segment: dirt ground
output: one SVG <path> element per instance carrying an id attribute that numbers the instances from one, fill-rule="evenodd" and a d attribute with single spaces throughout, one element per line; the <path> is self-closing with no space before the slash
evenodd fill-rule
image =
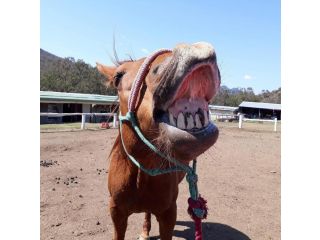
<path id="1" fill-rule="evenodd" d="M 198 158 L 199 192 L 208 200 L 209 214 L 203 225 L 204 239 L 227 240 L 268 239 L 280 239 L 280 152 L 281 132 L 273 132 L 272 127 L 261 124 L 249 124 L 242 129 L 238 129 L 236 124 L 218 123 L 220 134 L 217 144 Z M 41 240 L 54 239 L 61 240 L 77 239 L 81 240 L 88 239 L 101 240 L 112 239 L 112 224 L 108 209 L 108 195 L 107 186 L 108 164 L 107 157 L 117 134 L 117 130 L 95 130 L 60 132 L 49 132 L 41 133 L 41 196 L 40 203 L 41 225 Z M 187 213 L 187 204 L 188 192 L 187 185 L 184 180 L 180 185 L 180 191 L 177 203 L 178 207 L 178 215 L 174 233 L 174 239 L 193 239 L 193 223 Z M 143 214 L 136 214 L 130 216 L 125 239 L 136 239 L 142 227 Z M 158 240 L 158 227 L 155 217 L 152 217 L 152 225 L 151 236 Z"/>

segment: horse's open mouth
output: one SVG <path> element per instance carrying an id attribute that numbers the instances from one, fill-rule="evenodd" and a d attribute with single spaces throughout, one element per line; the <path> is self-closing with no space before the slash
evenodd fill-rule
<path id="1" fill-rule="evenodd" d="M 208 106 L 209 101 L 213 98 L 216 93 L 218 85 L 214 64 L 210 61 L 205 62 L 201 62 L 194 65 L 185 73 L 171 100 L 166 102 L 167 107 L 161 110 L 157 109 L 155 116 L 155 121 L 164 123 L 176 128 L 192 133 L 197 133 L 206 129 L 212 123 L 210 120 L 210 114 Z"/>
<path id="2" fill-rule="evenodd" d="M 173 51 L 171 58 L 164 62 L 162 66 L 162 70 L 159 74 L 158 84 L 153 95 L 153 119 L 158 126 L 161 133 L 161 138 L 158 138 L 159 144 L 169 146 L 174 149 L 173 154 L 180 159 L 193 159 L 205 151 L 215 143 L 219 134 L 219 129 L 211 122 L 208 105 L 210 101 L 216 94 L 220 85 L 220 75 L 215 53 L 213 47 L 206 43 L 198 43 L 190 45 L 178 45 Z"/>

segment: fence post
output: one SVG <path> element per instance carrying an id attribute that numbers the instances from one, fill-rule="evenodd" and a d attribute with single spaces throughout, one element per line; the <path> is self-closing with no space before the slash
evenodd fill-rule
<path id="1" fill-rule="evenodd" d="M 241 113 L 239 116 L 239 127 L 241 130 L 242 126 L 243 116 Z"/>
<path id="2" fill-rule="evenodd" d="M 274 130 L 276 133 L 277 129 L 277 118 L 275 118 L 274 121 Z"/>
<path id="3" fill-rule="evenodd" d="M 113 128 L 116 128 L 117 127 L 118 117 L 117 118 L 117 113 L 114 113 L 113 118 Z"/>
<path id="4" fill-rule="evenodd" d="M 81 130 L 85 129 L 85 125 L 86 115 L 84 114 L 82 114 L 81 125 Z"/>

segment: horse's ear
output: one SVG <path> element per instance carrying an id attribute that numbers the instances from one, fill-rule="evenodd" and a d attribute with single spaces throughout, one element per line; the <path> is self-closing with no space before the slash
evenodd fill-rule
<path id="1" fill-rule="evenodd" d="M 107 83 L 111 84 L 113 80 L 114 75 L 116 70 L 116 67 L 111 67 L 103 65 L 97 62 L 96 61 L 96 66 L 99 72 L 104 75 L 107 79 Z"/>

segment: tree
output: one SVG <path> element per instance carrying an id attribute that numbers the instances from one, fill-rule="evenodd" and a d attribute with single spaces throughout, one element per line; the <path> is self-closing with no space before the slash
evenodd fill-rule
<path id="1" fill-rule="evenodd" d="M 226 86 L 221 86 L 219 91 L 215 98 L 211 102 L 211 104 L 217 105 L 228 106 L 238 106 L 244 101 L 259 102 L 280 103 L 281 103 L 281 88 L 278 89 L 270 92 L 267 90 L 263 90 L 261 94 L 255 95 L 255 94 L 252 87 L 244 88 L 234 88 L 230 89 Z"/>
<path id="2" fill-rule="evenodd" d="M 107 87 L 105 83 L 105 77 L 100 74 L 96 68 L 86 63 L 82 60 L 77 60 L 76 62 L 74 58 L 67 58 L 63 59 L 60 59 L 51 64 L 45 69 L 42 70 L 40 76 L 40 89 L 46 91 L 73 92 L 84 93 L 108 95 L 116 95 L 117 92 L 115 88 Z"/>

